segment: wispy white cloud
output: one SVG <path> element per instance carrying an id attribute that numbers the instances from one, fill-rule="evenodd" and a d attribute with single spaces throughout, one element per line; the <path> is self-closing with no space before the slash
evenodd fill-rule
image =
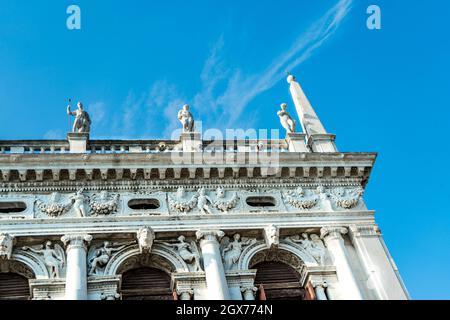
<path id="1" fill-rule="evenodd" d="M 48 130 L 44 135 L 44 139 L 52 140 L 56 140 L 65 139 L 65 137 L 64 133 L 60 130 Z"/>
<path id="2" fill-rule="evenodd" d="M 179 127 L 180 125 L 177 118 L 177 114 L 182 105 L 187 101 L 183 99 L 183 95 L 179 91 L 176 86 L 166 81 L 156 81 L 151 88 L 147 96 L 146 102 L 148 113 L 147 123 L 149 128 L 155 127 L 155 124 L 160 125 L 158 122 L 164 121 L 164 128 L 163 132 L 164 137 L 170 137 L 173 131 Z"/>
<path id="3" fill-rule="evenodd" d="M 226 127 L 232 126 L 241 115 L 246 106 L 257 96 L 273 87 L 276 83 L 283 79 L 286 71 L 292 70 L 308 59 L 312 54 L 318 48 L 335 33 L 350 10 L 353 0 L 340 0 L 335 6 L 330 9 L 305 32 L 299 36 L 290 48 L 284 53 L 275 58 L 271 64 L 265 69 L 260 72 L 253 74 L 246 74 L 240 69 L 236 69 L 230 77 L 226 88 L 222 95 L 218 96 L 215 104 L 222 110 L 222 119 L 226 120 L 224 123 Z M 215 56 L 218 53 L 213 52 Z M 207 63 L 211 62 L 207 59 Z"/>
<path id="4" fill-rule="evenodd" d="M 204 125 L 221 129 L 236 127 L 251 128 L 259 116 L 253 112 L 246 113 L 249 117 L 242 118 L 245 108 L 259 95 L 268 90 L 285 77 L 285 71 L 291 71 L 305 61 L 334 34 L 341 25 L 351 8 L 353 0 L 340 0 L 320 18 L 310 26 L 308 30 L 300 35 L 286 51 L 274 58 L 267 68 L 255 73 L 249 74 L 244 72 L 242 68 L 231 68 L 227 65 L 224 52 L 225 44 L 223 35 L 216 41 L 203 65 L 200 76 L 201 88 L 197 93 L 188 98 L 174 85 L 165 80 L 156 81 L 147 92 L 143 93 L 138 97 L 131 91 L 124 102 L 118 110 L 113 110 L 113 115 L 105 116 L 105 105 L 101 102 L 94 104 L 90 107 L 94 120 L 94 125 L 100 125 L 109 118 L 109 128 L 113 128 L 113 134 L 118 137 L 137 137 L 144 138 L 152 136 L 156 131 L 163 134 L 167 138 L 171 137 L 174 130 L 180 128 L 177 117 L 177 113 L 184 103 L 191 103 L 196 121 L 202 120 Z"/>
<path id="5" fill-rule="evenodd" d="M 88 109 L 91 117 L 93 126 L 96 127 L 103 127 L 105 124 L 105 120 L 107 120 L 107 113 L 106 106 L 104 102 L 99 101 L 88 105 Z"/>

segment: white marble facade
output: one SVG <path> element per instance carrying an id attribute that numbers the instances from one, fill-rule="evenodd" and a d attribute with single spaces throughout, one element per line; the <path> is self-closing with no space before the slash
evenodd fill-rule
<path id="1" fill-rule="evenodd" d="M 197 133 L 183 133 L 180 141 L 108 141 L 90 141 L 87 134 L 70 134 L 67 141 L 54 142 L 38 141 L 0 141 L 0 272 L 14 272 L 29 278 L 31 299 L 112 300 L 121 298 L 121 273 L 135 265 L 152 266 L 171 274 L 173 289 L 180 299 L 255 300 L 255 263 L 262 261 L 277 261 L 286 263 L 298 271 L 303 285 L 309 284 L 314 288 L 317 299 L 405 299 L 409 297 L 374 219 L 374 212 L 365 206 L 363 193 L 376 157 L 374 153 L 337 153 L 333 136 L 326 133 L 298 83 L 291 75 L 288 80 L 304 134 L 296 134 L 292 119 L 286 139 L 274 141 L 256 141 L 254 145 L 271 144 L 277 147 L 277 168 L 265 168 L 263 164 L 238 161 L 239 155 L 248 156 L 255 152 L 248 140 L 233 150 L 217 149 L 227 161 L 220 163 L 208 161 L 206 144 Z M 174 164 L 172 156 L 175 152 L 192 160 Z"/>

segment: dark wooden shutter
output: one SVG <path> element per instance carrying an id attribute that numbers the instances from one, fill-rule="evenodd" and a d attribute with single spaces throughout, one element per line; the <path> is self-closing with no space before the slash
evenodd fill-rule
<path id="1" fill-rule="evenodd" d="M 0 273 L 0 300 L 30 300 L 30 291 L 28 279 L 18 274 L 12 273 Z"/>
<path id="2" fill-rule="evenodd" d="M 255 285 L 259 287 L 263 286 L 264 294 L 267 300 L 302 300 L 304 297 L 304 290 L 300 285 L 300 277 L 296 270 L 286 264 L 278 262 L 263 262 L 252 267 L 257 270 L 255 281 Z M 259 297 L 262 296 L 260 291 Z"/>
<path id="3" fill-rule="evenodd" d="M 123 300 L 173 300 L 174 296 L 171 287 L 171 279 L 169 275 L 163 271 L 158 269 L 144 267 L 129 270 L 123 273 L 121 291 Z"/>

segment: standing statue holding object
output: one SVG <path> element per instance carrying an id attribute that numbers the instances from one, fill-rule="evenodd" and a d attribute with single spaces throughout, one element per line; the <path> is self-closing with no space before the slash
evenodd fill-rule
<path id="1" fill-rule="evenodd" d="M 67 114 L 70 116 L 75 116 L 75 120 L 73 126 L 72 132 L 77 133 L 89 133 L 90 131 L 91 120 L 88 114 L 84 109 L 82 103 L 78 101 L 77 105 L 78 109 L 72 112 L 70 104 L 71 100 L 69 98 L 69 104 L 67 107 Z"/>

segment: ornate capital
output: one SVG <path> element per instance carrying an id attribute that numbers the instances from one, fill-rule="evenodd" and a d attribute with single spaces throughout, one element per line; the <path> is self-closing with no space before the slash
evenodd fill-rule
<path id="1" fill-rule="evenodd" d="M 10 235 L 11 234 L 4 233 L 0 233 L 0 259 L 5 259 L 9 260 L 11 258 L 14 244 L 15 244 L 15 237 Z"/>
<path id="2" fill-rule="evenodd" d="M 311 286 L 312 284 L 313 288 L 322 287 L 320 288 L 326 289 L 328 286 L 327 282 L 323 280 L 324 281 L 311 281 Z"/>
<path id="3" fill-rule="evenodd" d="M 67 234 L 69 235 L 64 235 L 61 239 L 61 240 L 67 248 L 67 250 L 75 248 L 79 248 L 86 249 L 87 246 L 93 238 L 91 235 L 85 234 Z"/>
<path id="4" fill-rule="evenodd" d="M 351 232 L 354 237 L 377 237 L 381 235 L 381 231 L 377 225 L 352 225 L 349 227 Z"/>
<path id="5" fill-rule="evenodd" d="M 199 230 L 196 232 L 196 236 L 198 240 L 215 241 L 219 241 L 225 234 L 223 231 L 219 230 Z"/>
<path id="6" fill-rule="evenodd" d="M 348 233 L 348 229 L 346 227 L 338 226 L 332 226 L 328 227 L 325 227 L 321 228 L 321 238 L 327 241 L 327 240 L 336 239 L 342 239 L 342 235 L 344 235 Z"/>
<path id="7" fill-rule="evenodd" d="M 121 298 L 121 294 L 117 293 L 102 293 L 100 297 L 101 300 L 120 300 Z"/>
<path id="8" fill-rule="evenodd" d="M 244 293 L 249 291 L 253 294 L 257 292 L 258 290 L 258 288 L 252 285 L 250 286 L 242 286 L 241 288 L 241 292 Z"/>

